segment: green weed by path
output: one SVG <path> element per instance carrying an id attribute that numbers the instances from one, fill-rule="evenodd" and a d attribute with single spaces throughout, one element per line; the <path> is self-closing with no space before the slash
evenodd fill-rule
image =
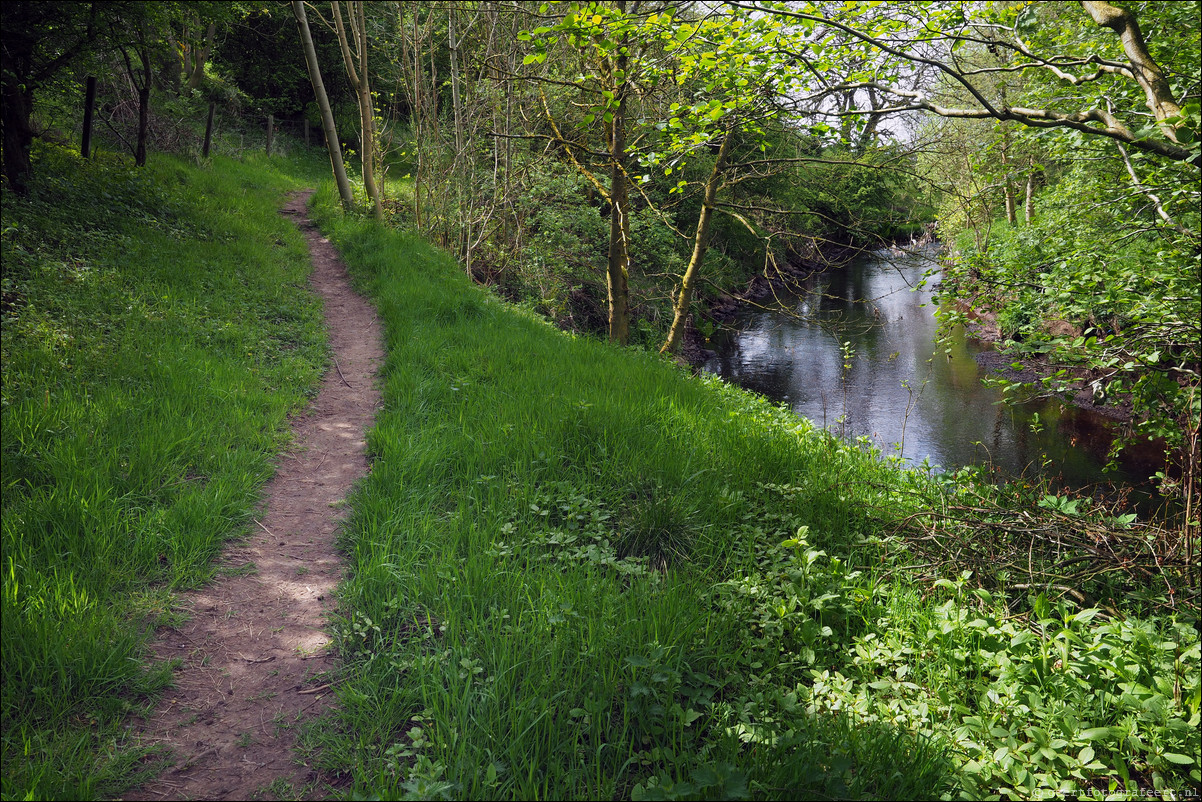
<path id="1" fill-rule="evenodd" d="M 29 198 L 3 197 L 3 459 L 3 798 L 92 798 L 114 794 L 136 774 L 138 753 L 125 744 L 119 722 L 169 679 L 166 667 L 148 670 L 141 661 L 148 632 L 171 612 L 165 591 L 197 585 L 212 575 L 212 560 L 226 540 L 244 533 L 286 431 L 287 416 L 314 390 L 326 357 L 320 306 L 307 289 L 308 255 L 302 236 L 277 212 L 284 191 L 296 186 L 296 165 L 260 158 L 212 160 L 204 170 L 165 156 L 138 171 L 115 159 L 85 162 L 65 151 L 43 149 Z"/>
<path id="2" fill-rule="evenodd" d="M 1053 789 L 1078 793 L 1157 787 L 1184 789 L 1198 781 L 1198 638 L 1188 619 L 1123 619 L 1023 595 L 976 593 L 961 579 L 923 588 L 902 568 L 908 557 L 886 528 L 930 488 L 926 477 L 902 472 L 739 390 L 685 375 L 651 355 L 572 337 L 470 285 L 452 260 L 411 236 L 339 216 L 329 188 L 319 193 L 318 213 L 362 286 L 376 297 L 386 328 L 384 407 L 369 438 L 373 470 L 357 491 L 343 541 L 353 576 L 343 585 L 339 642 L 347 663 L 340 728 L 312 734 L 330 770 L 350 772 L 356 795 L 369 798 L 601 799 L 1029 797 Z"/>

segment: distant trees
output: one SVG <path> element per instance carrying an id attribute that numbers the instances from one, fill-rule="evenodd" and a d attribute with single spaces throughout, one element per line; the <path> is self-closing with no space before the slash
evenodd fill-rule
<path id="1" fill-rule="evenodd" d="M 31 174 L 30 152 L 33 136 L 31 120 L 35 96 L 65 77 L 80 80 L 78 73 L 102 74 L 122 70 L 136 97 L 136 121 L 132 142 L 125 141 L 139 166 L 147 159 L 152 94 L 156 87 L 175 93 L 188 93 L 200 86 L 205 78 L 205 66 L 220 27 L 241 12 L 231 4 L 219 2 L 166 3 L 126 0 L 96 3 L 47 1 L 25 2 L 18 1 L 6 4 L 3 15 L 2 81 L 3 92 L 0 110 L 3 126 L 5 179 L 16 192 L 23 192 Z"/>
<path id="2" fill-rule="evenodd" d="M 60 2 L 15 2 L 7 3 L 0 17 L 2 36 L 0 56 L 0 123 L 3 127 L 3 174 L 13 191 L 24 194 L 32 171 L 30 153 L 33 137 L 31 117 L 37 92 L 81 56 L 97 46 L 96 36 L 100 23 L 102 3 Z"/>

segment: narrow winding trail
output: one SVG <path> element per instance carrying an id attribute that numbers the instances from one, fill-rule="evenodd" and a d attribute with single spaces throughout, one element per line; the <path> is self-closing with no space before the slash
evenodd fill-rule
<path id="1" fill-rule="evenodd" d="M 333 701 L 325 673 L 334 666 L 324 628 L 342 568 L 335 546 L 341 503 L 354 482 L 367 472 L 364 435 L 380 403 L 374 376 L 383 359 L 380 325 L 373 306 L 353 291 L 338 253 L 306 217 L 311 190 L 291 196 L 282 213 L 291 217 L 306 235 L 313 261 L 312 288 L 321 295 L 335 361 L 324 378 L 320 393 L 305 415 L 292 422 L 296 446 L 280 458 L 275 476 L 266 487 L 266 509 L 248 539 L 231 545 L 224 554 L 224 575 L 208 586 L 182 597 L 190 619 L 177 629 L 163 630 L 153 649 L 160 659 L 181 658 L 182 666 L 153 716 L 138 728 L 142 741 L 170 746 L 177 762 L 156 780 L 123 796 L 127 800 L 276 798 L 278 794 L 315 798 L 324 796 L 321 779 L 292 752 L 299 723 L 327 710 Z"/>

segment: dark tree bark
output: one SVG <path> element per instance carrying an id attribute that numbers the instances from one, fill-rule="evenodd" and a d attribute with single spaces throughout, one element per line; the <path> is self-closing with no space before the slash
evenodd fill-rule
<path id="1" fill-rule="evenodd" d="M 138 130 L 135 157 L 135 165 L 139 167 L 145 166 L 147 158 L 147 150 L 149 131 L 149 118 L 150 100 L 152 85 L 152 69 L 148 51 L 144 48 L 142 53 L 143 63 L 142 73 L 143 83 L 138 87 L 139 97 Z"/>
<path id="2" fill-rule="evenodd" d="M 17 80 L 10 80 L 6 71 L 3 84 L 3 164 L 4 174 L 11 188 L 18 194 L 26 194 L 32 171 L 30 152 L 33 136 L 30 120 L 33 98 L 33 91 L 23 88 Z"/>
<path id="3" fill-rule="evenodd" d="M 87 76 L 86 85 L 83 124 L 81 140 L 81 156 L 86 159 L 91 157 L 91 146 L 93 117 L 96 93 L 96 86 L 97 80 L 95 76 Z"/>
<path id="4" fill-rule="evenodd" d="M 21 2 L 8 4 L 0 18 L 2 26 L 2 46 L 0 52 L 0 121 L 3 131 L 3 173 L 11 188 L 19 194 L 26 194 L 32 173 L 30 156 L 33 134 L 30 118 L 36 90 L 93 44 L 98 11 L 96 3 Z"/>
<path id="5" fill-rule="evenodd" d="M 202 153 L 203 158 L 208 158 L 210 154 L 215 113 L 216 103 L 212 101 L 209 104 Z"/>

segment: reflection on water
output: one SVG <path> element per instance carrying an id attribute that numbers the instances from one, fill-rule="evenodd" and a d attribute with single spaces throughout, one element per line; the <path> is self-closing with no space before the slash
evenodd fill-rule
<path id="1" fill-rule="evenodd" d="M 866 436 L 884 452 L 950 469 L 972 464 L 992 466 L 1011 476 L 1038 470 L 1063 477 L 1067 484 L 1077 487 L 1100 482 L 1136 482 L 1138 477 L 1123 472 L 1102 474 L 1112 435 L 1110 423 L 1094 413 L 1050 400 L 1013 407 L 1002 404 L 999 390 L 983 386 L 975 355 L 982 348 L 958 331 L 950 345 L 938 345 L 930 288 L 920 286 L 925 271 L 936 267 L 933 250 L 904 254 L 882 251 L 816 277 L 788 312 L 747 309 L 729 330 L 716 333 L 710 345 L 719 353 L 704 366 L 733 383 L 790 405 L 797 414 L 848 437 Z M 846 371 L 843 342 L 850 345 Z"/>

